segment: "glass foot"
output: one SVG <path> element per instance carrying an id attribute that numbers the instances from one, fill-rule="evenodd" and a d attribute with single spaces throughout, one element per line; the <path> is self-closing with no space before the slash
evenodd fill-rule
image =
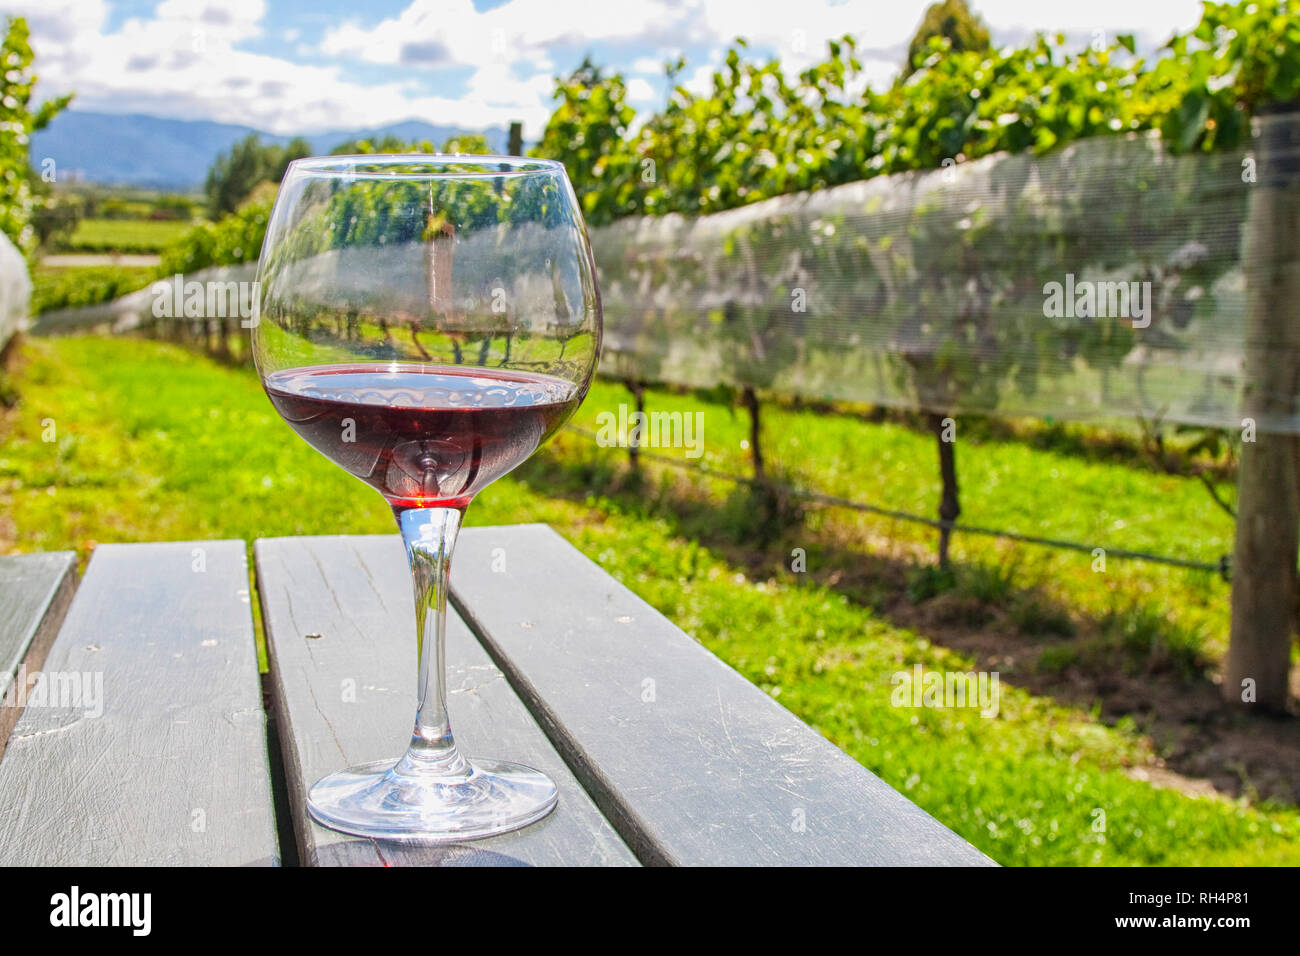
<path id="1" fill-rule="evenodd" d="M 490 760 L 472 760 L 469 775 L 446 777 L 394 774 L 395 761 L 383 761 L 354 767 L 325 776 L 312 786 L 307 800 L 311 817 L 325 827 L 358 836 L 425 844 L 449 843 L 482 838 L 521 828 L 546 816 L 557 805 L 558 795 L 554 782 L 541 772 L 519 764 Z"/>

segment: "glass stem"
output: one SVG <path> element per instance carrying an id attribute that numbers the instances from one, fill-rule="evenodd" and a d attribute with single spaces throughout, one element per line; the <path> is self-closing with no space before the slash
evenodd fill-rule
<path id="1" fill-rule="evenodd" d="M 462 777 L 471 774 L 471 766 L 458 752 L 452 733 L 446 706 L 445 653 L 445 622 L 450 563 L 463 512 L 456 508 L 413 508 L 398 513 L 398 521 L 407 552 L 413 581 L 418 649 L 418 706 L 410 748 L 393 769 L 396 774 L 444 777 Z"/>

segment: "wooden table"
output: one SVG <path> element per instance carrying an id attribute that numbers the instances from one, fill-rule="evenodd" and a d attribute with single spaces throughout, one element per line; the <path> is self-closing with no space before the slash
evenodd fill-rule
<path id="1" fill-rule="evenodd" d="M 394 536 L 261 539 L 255 543 L 255 581 L 270 670 L 259 676 L 246 546 L 240 541 L 100 545 L 78 586 L 71 552 L 0 558 L 0 676 L 14 694 L 42 672 L 14 726 L 0 726 L 0 865 L 595 865 L 991 865 L 991 861 L 824 739 L 541 524 L 465 529 L 457 546 L 448 627 L 449 706 L 458 742 L 467 753 L 522 761 L 549 773 L 560 787 L 559 808 L 538 824 L 500 837 L 445 847 L 415 847 L 348 837 L 317 826 L 305 813 L 304 794 L 317 777 L 348 765 L 397 756 L 409 735 L 416 689 L 411 588 L 400 538 Z"/>

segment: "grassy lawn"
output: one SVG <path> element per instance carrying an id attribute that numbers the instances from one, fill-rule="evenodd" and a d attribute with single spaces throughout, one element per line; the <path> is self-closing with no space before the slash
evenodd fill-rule
<path id="1" fill-rule="evenodd" d="M 176 220 L 153 220 L 99 219 L 90 218 L 79 221 L 73 235 L 59 243 L 62 251 L 75 252 L 158 253 L 191 229 L 192 223 Z"/>
<path id="2" fill-rule="evenodd" d="M 469 513 L 470 524 L 546 521 L 617 578 L 877 774 L 996 859 L 1007 864 L 1300 864 L 1300 811 L 1292 804 L 1192 796 L 1135 779 L 1135 771 L 1157 766 L 1158 746 L 1129 720 L 1109 726 L 1087 707 L 1066 706 L 1005 678 L 997 717 L 983 719 L 977 710 L 893 707 L 891 675 L 918 665 L 948 671 L 976 670 L 975 658 L 938 642 L 926 627 L 903 624 L 891 610 L 896 588 L 862 554 L 893 567 L 917 602 L 937 586 L 924 567 L 933 534 L 917 526 L 836 510 L 811 511 L 764 550 L 751 546 L 755 502 L 732 484 L 655 467 L 638 480 L 622 468 L 624 453 L 565 432 L 538 458 L 482 493 Z M 23 402 L 0 418 L 0 552 L 75 548 L 85 557 L 97 542 L 393 531 L 392 517 L 379 496 L 300 443 L 275 415 L 252 374 L 162 343 L 73 338 L 29 341 L 14 375 Z M 958 444 L 966 521 L 1118 547 L 1141 548 L 1213 560 L 1230 546 L 1232 525 L 1194 481 L 998 440 Z M 1226 634 L 1226 585 L 1209 575 L 1116 560 L 1097 573 L 1089 554 L 1055 553 L 960 535 L 955 540 L 965 594 L 1023 613 L 1022 598 L 1063 609 L 1069 625 L 1145 676 L 1159 659 L 1212 668 Z M 933 440 L 905 428 L 774 409 L 766 415 L 767 453 L 791 481 L 929 515 L 938 496 Z M 744 471 L 745 417 L 690 397 L 653 393 L 647 408 L 704 414 L 704 463 Z M 594 429 L 597 414 L 628 400 L 621 386 L 601 383 L 579 414 L 579 424 Z M 1087 643 L 1036 637 L 1025 642 L 1036 667 L 1044 652 L 1087 654 Z M 1155 620 L 1129 644 L 1105 645 L 1110 620 L 1128 628 L 1142 613 Z M 808 574 L 789 570 L 792 548 L 806 549 Z"/>

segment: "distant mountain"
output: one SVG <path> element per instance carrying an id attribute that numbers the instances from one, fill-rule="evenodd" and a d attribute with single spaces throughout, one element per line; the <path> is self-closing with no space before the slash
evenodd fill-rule
<path id="1" fill-rule="evenodd" d="M 271 134 L 242 125 L 163 118 L 140 114 L 110 114 L 70 109 L 58 115 L 45 130 L 33 134 L 30 155 L 35 166 L 47 157 L 55 159 L 57 172 L 95 183 L 184 190 L 200 187 L 214 158 L 239 140 L 254 132 L 265 142 L 285 144 L 293 137 Z M 474 130 L 410 120 L 368 129 L 334 130 L 304 135 L 316 154 L 327 153 L 341 143 L 360 138 L 376 139 L 392 133 L 408 141 L 428 139 L 438 146 L 453 136 L 469 132 L 481 132 L 495 151 L 505 152 L 508 134 L 502 127 Z"/>

